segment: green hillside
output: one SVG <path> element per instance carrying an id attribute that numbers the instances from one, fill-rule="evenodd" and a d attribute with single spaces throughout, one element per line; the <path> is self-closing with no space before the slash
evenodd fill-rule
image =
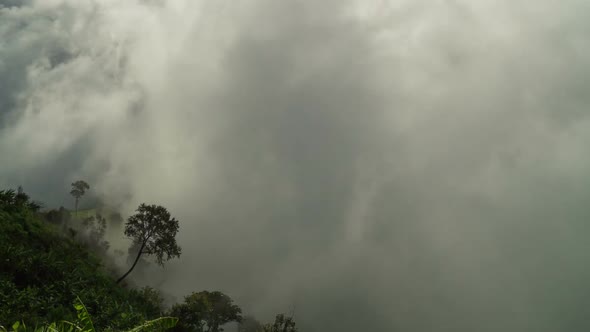
<path id="1" fill-rule="evenodd" d="M 176 332 L 220 332 L 226 323 L 240 323 L 240 332 L 297 332 L 293 318 L 281 314 L 277 315 L 274 322 L 263 325 L 251 317 L 242 317 L 242 310 L 229 296 L 218 291 L 198 291 L 185 296 L 184 301 L 165 309 L 159 292 L 152 288 L 133 289 L 117 284 L 101 262 L 100 258 L 91 252 L 92 245 L 77 241 L 76 231 L 64 227 L 65 223 L 58 221 L 65 216 L 67 221 L 71 216 L 70 212 L 62 208 L 41 213 L 38 205 L 30 201 L 28 196 L 21 191 L 0 190 L 0 332 L 12 328 L 14 332 L 57 332 L 132 331 L 163 331 L 172 328 Z M 101 244 L 103 232 L 99 226 L 90 233 L 95 245 L 94 250 L 105 250 Z M 106 222 L 93 210 L 98 216 L 80 222 L 80 227 L 89 227 Z M 137 210 L 155 208 L 159 211 L 168 212 L 162 207 L 142 205 Z M 127 226 L 132 225 L 131 220 L 139 216 L 135 215 L 128 219 Z M 80 221 L 80 213 L 75 220 Z"/>
<path id="2" fill-rule="evenodd" d="M 35 205 L 30 203 L 25 195 L 7 191 L 0 191 L 0 325 L 10 326 L 17 321 L 24 321 L 30 326 L 39 325 L 62 320 L 74 320 L 77 314 L 72 305 L 78 296 L 86 306 L 98 330 L 110 328 L 117 330 L 130 328 L 148 319 L 152 319 L 161 315 L 157 293 L 151 289 L 133 290 L 117 286 L 113 280 L 106 272 L 99 259 L 84 246 L 58 233 L 56 227 L 41 220 Z"/>

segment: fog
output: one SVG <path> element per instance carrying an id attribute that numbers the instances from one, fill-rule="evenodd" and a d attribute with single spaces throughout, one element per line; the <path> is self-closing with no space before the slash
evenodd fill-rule
<path id="1" fill-rule="evenodd" d="M 294 312 L 300 331 L 515 331 L 582 331 L 590 329 L 590 209 L 587 201 L 590 196 L 590 93 L 590 3 L 581 0 L 555 1 L 432 0 L 334 1 L 60 0 L 0 1 L 0 147 L 0 187 L 20 185 L 48 206 L 71 205 L 67 187 L 75 179 L 86 179 L 94 195 L 131 213 L 140 202 L 162 204 L 181 222 L 178 240 L 183 249 L 181 258 L 166 265 L 154 282 L 163 291 L 179 298 L 200 289 L 223 290 L 246 311 L 266 321 L 281 312 Z"/>

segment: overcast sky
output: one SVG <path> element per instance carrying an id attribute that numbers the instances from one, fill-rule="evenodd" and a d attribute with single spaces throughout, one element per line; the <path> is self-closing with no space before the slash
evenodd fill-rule
<path id="1" fill-rule="evenodd" d="M 276 313 L 294 310 L 302 332 L 327 331 L 575 332 L 590 330 L 590 3 L 586 0 L 403 0 L 241 1 L 219 0 L 0 0 L 0 187 L 22 186 L 47 206 L 71 205 L 67 187 L 73 180 L 86 179 L 95 194 L 131 213 L 140 202 L 165 205 L 181 222 L 182 258 L 167 266 L 157 284 L 165 292 L 179 298 L 194 290 L 217 289 L 225 292 L 247 311 L 266 321 Z"/>

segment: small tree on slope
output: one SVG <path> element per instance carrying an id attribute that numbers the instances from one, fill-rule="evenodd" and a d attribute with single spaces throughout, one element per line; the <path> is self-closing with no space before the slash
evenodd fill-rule
<path id="1" fill-rule="evenodd" d="M 126 273 L 117 280 L 117 283 L 121 282 L 134 269 L 142 254 L 150 255 L 155 257 L 158 264 L 163 266 L 164 262 L 169 260 L 175 257 L 179 257 L 181 253 L 181 248 L 177 245 L 175 237 L 178 232 L 179 226 L 178 220 L 172 218 L 166 208 L 156 205 L 151 205 L 141 204 L 136 211 L 136 213 L 130 217 L 125 225 L 125 235 L 133 240 L 134 244 L 139 246 L 139 250 L 132 266 Z"/>
<path id="2" fill-rule="evenodd" d="M 79 180 L 71 184 L 72 188 L 73 189 L 69 192 L 75 199 L 75 211 L 77 217 L 79 199 L 85 194 L 86 190 L 90 189 L 89 184 L 82 180 Z"/>

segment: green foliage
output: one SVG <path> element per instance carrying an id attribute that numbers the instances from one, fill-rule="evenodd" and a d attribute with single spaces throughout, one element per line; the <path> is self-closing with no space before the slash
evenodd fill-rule
<path id="1" fill-rule="evenodd" d="M 109 247 L 109 243 L 106 241 L 104 239 L 107 224 L 106 219 L 99 214 L 83 219 L 82 225 L 86 228 L 83 231 L 84 239 L 91 249 L 95 251 L 103 254 L 107 251 Z"/>
<path id="2" fill-rule="evenodd" d="M 41 206 L 39 203 L 31 201 L 28 195 L 22 191 L 22 187 L 19 187 L 18 193 L 11 189 L 9 190 L 0 190 L 0 210 L 8 212 L 16 212 L 26 210 L 34 211 L 38 211 Z"/>
<path id="3" fill-rule="evenodd" d="M 177 244 L 175 237 L 178 232 L 179 226 L 178 220 L 172 218 L 167 209 L 161 206 L 141 204 L 136 211 L 138 212 L 131 216 L 125 226 L 125 235 L 131 238 L 135 242 L 144 244 L 142 253 L 155 256 L 158 264 L 162 265 L 165 260 L 180 256 L 181 250 Z"/>
<path id="4" fill-rule="evenodd" d="M 70 192 L 71 195 L 77 199 L 81 198 L 85 193 L 85 191 L 90 189 L 90 186 L 86 182 L 82 180 L 79 180 L 71 184 L 72 188 Z"/>
<path id="5" fill-rule="evenodd" d="M 29 328 L 22 322 L 18 321 L 13 324 L 11 332 L 88 332 L 96 332 L 97 330 L 94 325 L 90 314 L 81 300 L 78 297 L 73 305 L 77 312 L 77 320 L 74 322 L 63 320 L 58 322 L 54 322 L 40 327 Z M 128 331 L 129 332 L 157 332 L 169 330 L 177 324 L 178 319 L 173 317 L 161 317 L 153 320 L 146 321 Z M 9 332 L 6 328 L 0 325 L 0 332 Z"/>
<path id="6" fill-rule="evenodd" d="M 282 314 L 276 315 L 274 323 L 264 324 L 262 331 L 265 332 L 297 332 L 296 324 L 293 318 Z"/>
<path id="7" fill-rule="evenodd" d="M 65 209 L 49 213 L 38 213 L 39 205 L 30 201 L 29 197 L 19 189 L 18 193 L 12 190 L 0 191 L 0 332 L 8 332 L 7 325 L 15 332 L 39 332 L 150 331 L 163 331 L 172 327 L 176 331 L 218 332 L 223 331 L 222 325 L 231 322 L 242 322 L 241 310 L 230 297 L 220 292 L 197 291 L 186 297 L 183 303 L 174 305 L 168 313 L 171 317 L 161 317 L 164 313 L 163 299 L 154 288 L 130 289 L 119 287 L 104 270 L 99 259 L 89 251 L 87 247 L 57 232 L 55 223 L 69 217 Z M 154 255 L 160 264 L 169 259 L 180 255 L 180 248 L 176 243 L 175 236 L 178 231 L 178 222 L 161 206 L 142 204 L 126 224 L 125 234 L 134 239 L 135 246 L 139 245 L 134 267 L 141 254 Z M 240 324 L 240 332 L 297 332 L 293 318 L 278 314 L 274 323 L 262 325 L 252 318 L 254 329 L 244 329 L 248 324 Z M 81 222 L 84 234 L 98 245 L 102 245 L 106 224 L 105 219 L 98 215 Z M 40 222 L 39 217 L 45 218 L 48 222 Z"/>
<path id="8" fill-rule="evenodd" d="M 170 315 L 179 318 L 180 322 L 175 329 L 175 331 L 194 331 L 201 332 L 205 331 L 216 332 L 223 331 L 221 326 L 230 322 L 240 322 L 242 319 L 241 310 L 233 301 L 229 296 L 217 291 L 212 292 L 204 291 L 199 292 L 194 292 L 190 295 L 185 297 L 184 303 L 174 305 L 170 311 Z"/>
<path id="9" fill-rule="evenodd" d="M 72 188 L 70 192 L 70 193 L 75 199 L 75 209 L 77 215 L 78 207 L 78 202 L 81 197 L 85 194 L 85 191 L 90 189 L 90 186 L 86 182 L 82 180 L 79 180 L 71 184 Z"/>
<path id="10" fill-rule="evenodd" d="M 80 327 L 80 331 L 84 332 L 88 332 L 95 331 L 94 325 L 91 318 L 89 313 L 86 307 L 80 299 L 78 296 L 74 304 L 74 308 L 76 309 L 77 313 L 78 322 Z"/>
<path id="11" fill-rule="evenodd" d="M 155 256 L 157 263 L 161 265 L 166 261 L 175 257 L 179 257 L 181 253 L 181 249 L 178 245 L 175 238 L 179 228 L 178 220 L 172 218 L 167 209 L 161 206 L 141 204 L 136 211 L 136 214 L 129 217 L 125 227 L 125 235 L 133 240 L 133 244 L 139 248 L 135 261 L 129 271 L 116 281 L 117 283 L 121 281 L 133 270 L 142 254 Z"/>
<path id="12" fill-rule="evenodd" d="M 1 191 L 0 197 L 0 325 L 6 325 L 16 321 L 25 322 L 30 326 L 44 326 L 52 322 L 64 320 L 73 321 L 77 316 L 71 305 L 78 295 L 85 304 L 88 311 L 94 318 L 95 327 L 100 330 L 111 328 L 119 330 L 133 327 L 148 319 L 158 317 L 161 309 L 154 300 L 154 294 L 121 288 L 106 274 L 98 258 L 89 252 L 86 247 L 60 235 L 51 224 L 40 222 L 37 218 L 37 213 L 31 210 L 29 205 L 15 198 L 17 194 L 10 191 Z"/>
<path id="13" fill-rule="evenodd" d="M 60 209 L 52 209 L 45 212 L 41 212 L 40 214 L 42 219 L 47 222 L 51 223 L 55 225 L 60 225 L 68 223 L 71 218 L 70 212 L 63 207 L 58 208 Z"/>
<path id="14" fill-rule="evenodd" d="M 137 304 L 136 309 L 145 313 L 149 317 L 156 317 L 164 315 L 164 301 L 159 291 L 151 287 L 147 286 L 140 289 L 133 289 L 129 291 L 137 298 L 142 299 L 142 302 Z"/>
<path id="15" fill-rule="evenodd" d="M 156 319 L 144 322 L 144 323 L 128 331 L 131 332 L 138 332 L 143 331 L 147 332 L 154 331 L 163 331 L 174 328 L 178 322 L 178 318 L 172 317 L 161 317 Z"/>

